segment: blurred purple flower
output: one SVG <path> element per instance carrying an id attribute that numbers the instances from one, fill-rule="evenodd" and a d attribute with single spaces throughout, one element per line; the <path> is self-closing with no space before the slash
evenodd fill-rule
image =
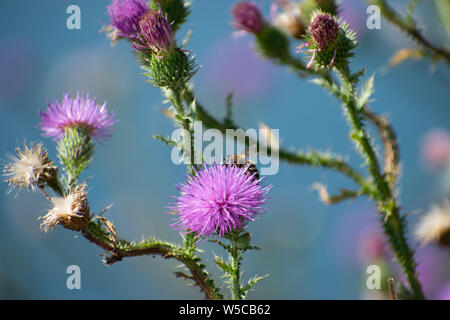
<path id="1" fill-rule="evenodd" d="M 106 100 L 102 105 L 96 104 L 96 98 L 90 99 L 88 93 L 85 97 L 83 93 L 77 93 L 76 98 L 72 99 L 69 94 L 64 94 L 61 104 L 55 98 L 52 104 L 48 103 L 47 112 L 39 111 L 41 119 L 40 126 L 44 136 L 51 137 L 55 140 L 61 139 L 64 135 L 65 128 L 72 126 L 79 126 L 85 128 L 93 137 L 100 138 L 109 138 L 112 125 L 118 121 L 114 119 L 114 112 L 110 112 L 106 107 Z"/>
<path id="2" fill-rule="evenodd" d="M 441 290 L 438 295 L 437 298 L 439 300 L 450 300 L 450 282 L 448 282 Z"/>
<path id="3" fill-rule="evenodd" d="M 367 29 L 365 17 L 367 17 L 366 10 L 367 6 L 363 0 L 347 0 L 341 2 L 339 6 L 338 13 L 338 17 L 344 20 L 349 24 L 350 28 L 356 32 L 359 39 L 364 34 Z"/>
<path id="4" fill-rule="evenodd" d="M 12 101 L 7 103 L 7 105 L 12 105 L 19 98 L 26 95 L 22 94 L 30 90 L 30 85 L 34 77 L 34 72 L 38 63 L 36 54 L 33 54 L 36 50 L 27 43 L 17 38 L 8 38 L 10 37 L 1 39 L 0 54 L 0 100 L 7 99 Z"/>
<path id="5" fill-rule="evenodd" d="M 122 37 L 128 38 L 140 31 L 139 22 L 140 18 L 144 15 L 144 13 L 150 10 L 146 3 L 142 0 L 113 0 L 111 4 L 107 8 L 109 14 L 111 18 L 111 23 L 118 31 L 118 35 Z"/>
<path id="6" fill-rule="evenodd" d="M 450 133 L 445 129 L 436 128 L 431 130 L 423 137 L 421 145 L 421 152 L 425 165 L 434 170 L 441 169 L 447 165 L 450 159 Z"/>
<path id="7" fill-rule="evenodd" d="M 232 10 L 232 14 L 234 19 L 234 23 L 233 25 L 235 28 L 249 32 L 257 33 L 261 31 L 264 22 L 262 14 L 260 10 L 257 5 L 251 2 L 246 1 L 242 1 L 235 4 Z"/>
<path id="8" fill-rule="evenodd" d="M 360 238 L 358 242 L 359 255 L 362 261 L 367 262 L 372 262 L 381 259 L 385 259 L 388 257 L 389 249 L 384 236 L 382 232 L 381 233 L 375 224 L 374 226 L 368 227 L 362 230 Z"/>
<path id="9" fill-rule="evenodd" d="M 238 39 L 226 39 L 213 46 L 208 55 L 207 60 L 203 69 L 206 73 L 206 82 L 208 86 L 214 86 L 215 91 L 222 96 L 232 92 L 237 99 L 252 97 L 260 97 L 271 84 L 275 77 L 275 72 L 279 71 L 276 67 L 263 59 L 257 56 L 247 40 L 243 38 Z"/>
<path id="10" fill-rule="evenodd" d="M 217 233 L 220 238 L 231 231 L 245 227 L 248 221 L 254 221 L 257 215 L 261 213 L 262 207 L 267 200 L 267 194 L 272 186 L 261 187 L 260 183 L 262 179 L 255 179 L 247 173 L 246 168 L 213 164 L 195 172 L 195 176 L 189 176 L 185 185 L 181 184 L 177 186 L 181 194 L 176 198 L 176 202 L 170 205 L 171 212 L 178 215 L 177 222 L 171 225 L 173 228 L 195 233 L 200 236 L 209 237 L 211 233 Z"/>
<path id="11" fill-rule="evenodd" d="M 423 287 L 424 292 L 426 296 L 433 296 L 433 294 L 440 285 L 446 269 L 444 260 L 442 255 L 442 251 L 432 246 L 423 247 L 416 251 L 417 271 L 418 275 Z"/>

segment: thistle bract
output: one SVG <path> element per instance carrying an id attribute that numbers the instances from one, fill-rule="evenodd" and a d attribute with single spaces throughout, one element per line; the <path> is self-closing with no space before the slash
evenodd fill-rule
<path id="1" fill-rule="evenodd" d="M 232 10 L 232 14 L 234 19 L 234 26 L 239 29 L 250 32 L 255 33 L 259 33 L 263 26 L 264 22 L 263 17 L 260 10 L 254 3 L 244 1 L 238 3 L 234 6 Z"/>
<path id="2" fill-rule="evenodd" d="M 153 0 L 149 2 L 149 7 L 153 10 L 157 10 L 161 9 L 163 13 L 167 14 L 167 18 L 171 26 L 173 31 L 176 32 L 181 25 L 185 22 L 189 13 L 189 7 L 188 3 L 182 0 Z"/>
<path id="3" fill-rule="evenodd" d="M 51 137 L 55 140 L 63 139 L 66 129 L 72 127 L 82 127 L 91 136 L 100 139 L 109 137 L 113 125 L 117 122 L 114 118 L 114 112 L 110 112 L 106 107 L 106 100 L 102 105 L 96 104 L 96 98 L 90 99 L 89 94 L 77 93 L 76 98 L 71 98 L 70 94 L 64 94 L 61 102 L 54 100 L 53 103 L 48 103 L 47 112 L 39 111 L 41 119 L 40 126 L 44 136 Z"/>
<path id="4" fill-rule="evenodd" d="M 144 15 L 145 12 L 149 11 L 149 8 L 146 3 L 142 0 L 113 0 L 111 4 L 108 7 L 108 12 L 111 18 L 111 24 L 116 30 L 117 36 L 122 37 L 128 38 L 133 37 L 140 31 L 139 22 L 140 18 Z"/>
<path id="5" fill-rule="evenodd" d="M 241 229 L 250 221 L 254 221 L 262 209 L 271 186 L 264 187 L 260 186 L 261 179 L 257 180 L 247 173 L 246 168 L 214 164 L 205 167 L 193 175 L 189 176 L 186 184 L 177 186 L 181 194 L 170 208 L 172 212 L 178 216 L 178 221 L 171 226 L 187 232 L 193 232 L 199 236 L 207 238 L 212 234 L 216 234 L 221 237 L 232 231 Z"/>

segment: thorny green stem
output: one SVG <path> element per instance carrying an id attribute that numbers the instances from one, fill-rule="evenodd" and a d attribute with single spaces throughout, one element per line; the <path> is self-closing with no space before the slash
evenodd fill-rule
<path id="1" fill-rule="evenodd" d="M 375 185 L 377 191 L 374 195 L 382 220 L 383 228 L 386 235 L 396 256 L 398 262 L 406 275 L 415 299 L 425 299 L 421 286 L 416 270 L 416 265 L 413 252 L 408 245 L 405 233 L 405 229 L 404 218 L 400 216 L 399 209 L 392 189 L 389 184 L 388 177 L 384 176 L 380 169 L 376 154 L 362 120 L 363 111 L 358 109 L 356 106 L 354 87 L 350 74 L 346 68 L 339 70 L 342 81 L 342 102 L 348 117 L 349 123 L 353 130 L 351 137 L 354 141 L 357 149 L 364 157 L 368 165 L 369 171 Z"/>
<path id="2" fill-rule="evenodd" d="M 239 249 L 235 239 L 231 239 L 231 245 L 232 243 L 230 254 L 231 259 L 232 263 L 233 272 L 232 277 L 232 289 L 231 287 L 232 300 L 241 300 L 240 274 L 240 270 L 241 250 Z"/>
<path id="3" fill-rule="evenodd" d="M 408 23 L 406 19 L 397 12 L 384 0 L 366 0 L 370 3 L 376 5 L 380 8 L 382 15 L 386 17 L 390 22 L 396 26 L 402 31 L 409 35 L 412 39 L 416 41 L 423 47 L 431 51 L 435 60 L 444 59 L 450 65 L 450 51 L 444 48 L 436 46 L 426 39 L 417 28 L 414 23 Z"/>

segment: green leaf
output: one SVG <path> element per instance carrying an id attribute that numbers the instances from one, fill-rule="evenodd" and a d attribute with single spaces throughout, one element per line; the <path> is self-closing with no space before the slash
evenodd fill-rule
<path id="1" fill-rule="evenodd" d="M 256 276 L 250 279 L 247 284 L 243 287 L 241 289 L 241 295 L 244 299 L 245 298 L 249 290 L 252 289 L 253 286 L 261 280 L 269 276 L 267 275 L 263 276 Z"/>
<path id="2" fill-rule="evenodd" d="M 153 135 L 152 137 L 157 140 L 161 141 L 165 143 L 169 146 L 177 146 L 179 145 L 178 142 L 175 141 L 170 138 L 166 138 L 160 135 Z"/>
<path id="3" fill-rule="evenodd" d="M 374 92 L 374 79 L 375 75 L 374 73 L 367 81 L 362 89 L 358 99 L 357 100 L 357 107 L 360 109 L 365 105 L 370 102 L 371 97 Z"/>
<path id="4" fill-rule="evenodd" d="M 223 258 L 216 256 L 214 258 L 216 263 L 222 271 L 229 275 L 233 274 L 234 272 L 233 267 L 228 263 L 223 260 Z"/>

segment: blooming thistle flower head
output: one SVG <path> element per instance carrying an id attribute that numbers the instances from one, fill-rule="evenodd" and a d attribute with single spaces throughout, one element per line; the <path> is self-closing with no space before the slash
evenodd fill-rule
<path id="1" fill-rule="evenodd" d="M 417 227 L 416 232 L 416 237 L 424 244 L 432 243 L 433 242 L 446 246 L 450 246 L 450 201 L 446 200 L 442 206 L 435 205 L 431 209 L 422 219 Z"/>
<path id="2" fill-rule="evenodd" d="M 100 139 L 109 137 L 113 125 L 117 122 L 114 118 L 114 112 L 110 112 L 106 107 L 106 100 L 102 105 L 96 104 L 96 98 L 90 99 L 89 94 L 77 93 L 76 98 L 71 98 L 70 94 L 64 94 L 61 102 L 54 100 L 53 104 L 48 103 L 47 112 L 39 111 L 41 119 L 40 126 L 44 136 L 51 137 L 58 140 L 64 137 L 65 129 L 72 127 L 81 127 L 87 131 L 92 136 Z"/>
<path id="3" fill-rule="evenodd" d="M 234 27 L 248 32 L 257 33 L 261 31 L 264 24 L 264 20 L 261 12 L 257 5 L 251 2 L 246 1 L 242 1 L 237 3 L 232 9 L 232 13 L 234 20 Z"/>
<path id="4" fill-rule="evenodd" d="M 46 232 L 59 224 L 71 230 L 77 231 L 81 231 L 86 229 L 90 220 L 90 213 L 87 198 L 87 184 L 83 184 L 76 187 L 65 197 L 60 197 L 50 198 L 53 206 L 45 216 L 41 217 L 43 220 L 41 227 Z"/>
<path id="5" fill-rule="evenodd" d="M 347 64 L 347 59 L 353 55 L 352 51 L 356 46 L 356 34 L 350 30 L 348 24 L 339 20 L 330 14 L 317 11 L 313 14 L 305 39 L 307 42 L 297 47 L 297 53 L 307 46 L 308 51 L 311 55 L 307 68 L 310 68 L 315 61 L 316 67 L 321 68 L 332 67 L 336 65 L 340 67 Z"/>
<path id="6" fill-rule="evenodd" d="M 24 149 L 16 148 L 16 156 L 11 156 L 11 162 L 6 164 L 3 171 L 6 178 L 5 182 L 9 183 L 11 190 L 15 187 L 22 189 L 33 190 L 38 186 L 42 186 L 54 179 L 58 173 L 58 169 L 48 157 L 47 151 L 44 148 L 41 143 L 35 145 L 32 142 L 29 146 L 24 144 Z"/>
<path id="7" fill-rule="evenodd" d="M 113 32 L 117 37 L 132 38 L 138 33 L 140 29 L 139 24 L 139 19 L 143 16 L 145 12 L 149 11 L 149 8 L 146 3 L 142 0 L 113 0 L 111 4 L 107 7 L 108 11 L 111 18 L 111 25 L 113 28 Z"/>
<path id="8" fill-rule="evenodd" d="M 164 52 L 173 51 L 176 47 L 176 43 L 171 25 L 168 20 L 167 15 L 160 10 L 157 11 L 153 10 L 148 10 L 141 18 L 139 22 L 140 27 L 137 40 L 134 45 L 138 50 L 145 51 L 150 51 L 162 57 Z"/>
<path id="9" fill-rule="evenodd" d="M 214 232 L 221 237 L 232 231 L 244 228 L 248 221 L 253 221 L 261 211 L 271 186 L 263 187 L 259 183 L 261 179 L 257 180 L 248 174 L 246 168 L 214 164 L 205 167 L 200 171 L 196 172 L 194 176 L 189 176 L 186 184 L 177 186 L 181 193 L 177 200 L 170 208 L 173 213 L 178 215 L 178 221 L 171 227 L 189 232 L 194 232 L 199 236 L 207 238 Z"/>
<path id="10" fill-rule="evenodd" d="M 326 48 L 334 44 L 338 37 L 339 29 L 339 25 L 331 15 L 324 13 L 326 14 L 320 14 L 316 15 L 312 22 L 309 26 L 308 29 L 314 39 L 319 45 L 320 49 Z"/>

